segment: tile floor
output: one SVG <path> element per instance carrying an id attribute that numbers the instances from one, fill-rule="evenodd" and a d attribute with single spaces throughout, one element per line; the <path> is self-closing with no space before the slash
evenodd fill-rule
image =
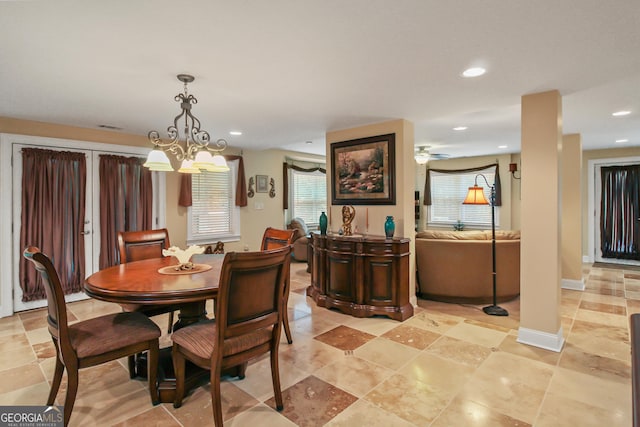
<path id="1" fill-rule="evenodd" d="M 631 390 L 628 315 L 640 311 L 640 274 L 626 270 L 584 267 L 585 292 L 562 290 L 562 322 L 566 343 L 561 354 L 516 343 L 520 304 L 517 300 L 501 305 L 510 311 L 510 317 L 485 316 L 479 307 L 420 301 L 413 317 L 402 323 L 384 318 L 359 319 L 318 307 L 303 293 L 310 279 L 302 264 L 293 264 L 289 313 L 295 343 L 287 346 L 284 336 L 280 350 L 280 370 L 285 408 L 280 414 L 274 410 L 268 358 L 262 358 L 249 365 L 245 380 L 228 379 L 222 383 L 226 426 L 556 426 L 631 426 Z M 144 381 L 129 380 L 125 359 L 81 371 L 79 391 L 70 424 L 77 426 L 213 426 L 208 384 L 196 389 L 176 411 L 171 404 L 151 405 Z M 0 319 L 0 405 L 35 405 L 45 403 L 54 366 L 54 350 L 46 328 L 44 311 L 38 310 Z M 88 300 L 68 305 L 72 321 L 120 310 L 113 304 Z M 162 329 L 168 320 L 159 316 L 154 319 Z M 171 338 L 163 335 L 162 341 L 167 346 Z"/>

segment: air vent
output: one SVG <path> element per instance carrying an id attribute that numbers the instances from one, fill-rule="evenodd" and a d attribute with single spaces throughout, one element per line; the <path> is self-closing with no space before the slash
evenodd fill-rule
<path id="1" fill-rule="evenodd" d="M 111 125 L 101 124 L 97 126 L 100 128 L 111 130 L 122 130 L 122 128 L 115 126 Z"/>

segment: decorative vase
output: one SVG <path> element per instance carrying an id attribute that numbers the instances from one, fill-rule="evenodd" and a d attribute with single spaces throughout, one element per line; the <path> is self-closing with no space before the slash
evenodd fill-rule
<path id="1" fill-rule="evenodd" d="M 319 224 L 321 235 L 326 235 L 327 228 L 328 222 L 327 216 L 323 210 L 319 218 Z"/>
<path id="2" fill-rule="evenodd" d="M 394 221 L 393 216 L 387 216 L 384 224 L 385 234 L 387 238 L 392 238 L 394 234 L 395 229 L 395 225 Z"/>

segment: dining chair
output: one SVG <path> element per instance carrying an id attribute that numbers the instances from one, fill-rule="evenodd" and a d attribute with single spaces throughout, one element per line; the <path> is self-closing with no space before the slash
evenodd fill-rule
<path id="1" fill-rule="evenodd" d="M 296 238 L 298 230 L 294 229 L 283 230 L 269 227 L 264 232 L 261 246 L 261 250 L 266 250 L 283 247 L 284 246 L 291 246 Z M 292 344 L 292 337 L 288 320 L 288 313 L 287 308 L 290 289 L 290 277 L 287 277 L 283 294 L 284 302 L 283 324 L 288 344 Z"/>
<path id="2" fill-rule="evenodd" d="M 175 409 L 181 406 L 185 391 L 185 367 L 187 359 L 202 368 L 210 369 L 211 394 L 214 423 L 219 427 L 223 425 L 220 384 L 221 371 L 240 366 L 238 377 L 243 378 L 248 361 L 264 353 L 270 353 L 272 380 L 277 411 L 284 409 L 279 377 L 278 356 L 282 317 L 284 310 L 282 294 L 289 273 L 291 246 L 286 246 L 278 249 L 259 252 L 232 252 L 225 255 L 221 272 L 215 310 L 215 319 L 203 321 L 182 328 L 172 333 L 173 349 L 172 354 L 176 380 Z"/>
<path id="3" fill-rule="evenodd" d="M 120 263 L 124 263 L 148 259 L 163 257 L 162 250 L 170 248 L 170 243 L 168 231 L 165 227 L 164 229 L 130 231 L 118 232 L 117 237 L 120 260 Z M 128 304 L 123 306 L 124 311 L 139 312 L 149 317 L 169 313 L 168 325 L 167 329 L 168 333 L 171 333 L 174 321 L 174 307 L 169 305 Z M 129 359 L 129 369 L 131 378 L 136 377 L 136 357 L 132 355 Z"/>
<path id="4" fill-rule="evenodd" d="M 158 326 L 145 315 L 135 312 L 119 312 L 85 320 L 69 325 L 67 316 L 65 299 L 59 276 L 51 260 L 36 247 L 28 247 L 23 254 L 25 258 L 33 263 L 36 269 L 40 273 L 47 297 L 48 309 L 48 326 L 56 351 L 56 361 L 54 374 L 46 405 L 53 406 L 66 367 L 68 380 L 64 406 L 64 426 L 68 425 L 78 389 L 79 369 L 101 364 L 144 351 L 148 351 L 147 365 L 149 390 L 152 402 L 155 406 L 159 401 L 156 377 L 158 366 L 159 340 L 161 332 Z"/>

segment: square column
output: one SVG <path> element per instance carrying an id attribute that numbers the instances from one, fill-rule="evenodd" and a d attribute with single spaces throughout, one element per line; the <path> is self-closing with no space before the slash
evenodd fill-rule
<path id="1" fill-rule="evenodd" d="M 561 179 L 560 174 L 562 143 L 562 106 L 559 91 L 553 91 L 522 96 L 521 109 L 522 126 L 521 225 L 521 318 L 518 336 L 518 342 L 560 352 L 564 342 L 561 323 L 560 306 L 561 263 Z"/>
<path id="2" fill-rule="evenodd" d="M 581 187 L 582 151 L 581 138 L 580 134 L 563 135 L 562 158 L 562 202 L 561 253 L 562 289 L 585 290 L 585 285 L 582 276 L 582 191 Z"/>

